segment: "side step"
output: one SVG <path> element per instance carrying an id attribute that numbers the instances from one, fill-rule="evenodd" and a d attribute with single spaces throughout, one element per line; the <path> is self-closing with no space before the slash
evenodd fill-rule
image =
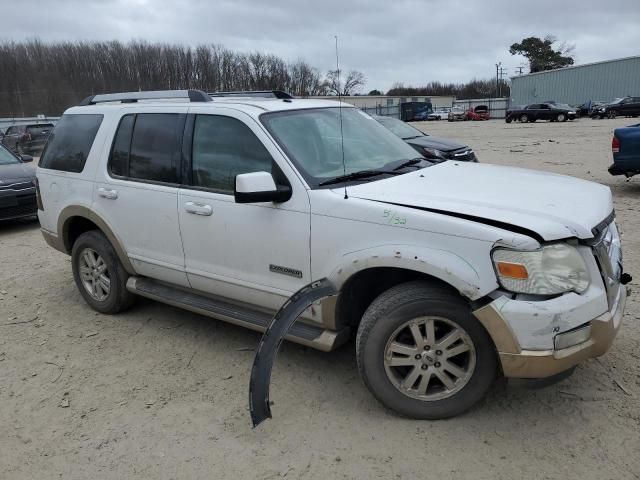
<path id="1" fill-rule="evenodd" d="M 129 278 L 127 282 L 127 290 L 135 294 L 177 307 L 261 332 L 265 331 L 272 321 L 273 315 L 250 307 L 239 306 L 220 299 L 213 298 L 172 286 L 148 278 L 135 276 Z M 312 325 L 298 321 L 291 328 L 285 339 L 323 351 L 330 351 L 346 341 L 350 332 L 346 330 L 338 332 L 325 329 L 319 326 Z"/>

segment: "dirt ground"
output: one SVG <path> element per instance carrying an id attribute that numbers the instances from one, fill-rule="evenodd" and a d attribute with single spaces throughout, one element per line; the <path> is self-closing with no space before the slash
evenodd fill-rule
<path id="1" fill-rule="evenodd" d="M 401 479 L 424 478 L 454 479 L 640 479 L 640 304 L 636 298 L 637 280 L 633 283 L 622 330 L 609 354 L 581 365 L 570 379 L 540 391 L 499 384 L 477 408 L 455 419 L 434 422 L 406 420 L 386 411 L 370 396 L 357 375 L 353 342 L 330 355 L 292 344 L 284 344 L 274 368 L 272 394 L 274 418 L 252 431 L 248 411 L 248 386 L 253 350 L 260 338 L 257 333 L 149 301 L 141 301 L 129 312 L 113 317 L 96 314 L 83 302 L 73 283 L 69 258 L 47 247 L 34 222 L 16 222 L 0 227 L 0 479 L 79 479 L 294 478 Z M 547 170 L 601 182 L 612 188 L 624 242 L 626 270 L 640 278 L 640 181 L 608 176 L 606 169 L 611 161 L 610 143 L 613 127 L 634 123 L 628 119 L 593 121 L 588 119 L 570 123 L 506 124 L 502 121 L 415 124 L 433 134 L 464 140 L 476 150 L 481 161 Z"/>

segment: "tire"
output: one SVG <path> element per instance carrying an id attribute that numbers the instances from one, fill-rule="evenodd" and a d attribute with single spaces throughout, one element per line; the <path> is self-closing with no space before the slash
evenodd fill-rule
<path id="1" fill-rule="evenodd" d="M 615 110 L 610 110 L 607 115 L 609 119 L 615 119 L 617 116 L 617 111 Z"/>
<path id="2" fill-rule="evenodd" d="M 126 284 L 128 276 L 112 246 L 103 233 L 97 230 L 91 230 L 80 235 L 72 247 L 72 265 L 74 280 L 81 294 L 87 303 L 95 310 L 104 314 L 114 314 L 129 308 L 135 300 L 135 296 L 126 289 Z M 96 285 L 90 294 L 90 290 L 94 284 Z M 108 283 L 104 280 L 104 276 L 108 279 Z M 108 284 L 108 291 L 104 288 Z"/>
<path id="3" fill-rule="evenodd" d="M 505 122 L 509 124 L 510 123 L 512 122 L 512 118 L 510 117 L 506 117 L 505 120 Z"/>
<path id="4" fill-rule="evenodd" d="M 413 281 L 396 286 L 379 295 L 367 309 L 359 326 L 356 341 L 356 348 L 358 368 L 364 383 L 377 400 L 388 408 L 404 416 L 419 419 L 442 419 L 457 415 L 467 410 L 483 398 L 495 380 L 498 372 L 498 363 L 493 342 L 484 328 L 472 315 L 469 305 L 456 293 L 446 287 L 421 281 Z M 442 343 L 437 350 L 438 343 L 455 330 L 461 337 L 448 345 Z M 416 328 L 408 326 L 411 322 L 426 322 L 418 328 L 423 343 L 421 348 L 414 333 Z M 433 322 L 435 335 L 425 337 L 428 322 Z M 446 359 L 446 352 L 464 348 L 469 348 Z M 448 374 L 449 369 L 454 367 L 465 375 Z M 424 396 L 420 391 L 427 373 L 430 377 L 424 388 Z M 443 375 L 448 379 L 449 389 L 441 379 Z M 403 381 L 407 382 L 414 382 L 406 387 L 401 386 Z M 402 365 L 391 365 L 398 362 Z"/>
<path id="5" fill-rule="evenodd" d="M 556 121 L 561 122 L 565 122 L 567 120 L 567 116 L 565 114 L 561 113 L 559 113 L 556 118 Z"/>
<path id="6" fill-rule="evenodd" d="M 522 114 L 521 116 L 520 114 L 519 120 L 520 122 L 525 123 L 529 122 L 529 118 L 527 114 Z"/>

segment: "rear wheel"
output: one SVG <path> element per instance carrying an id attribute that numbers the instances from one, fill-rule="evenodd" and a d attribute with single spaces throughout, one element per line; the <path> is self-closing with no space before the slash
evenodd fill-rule
<path id="1" fill-rule="evenodd" d="M 523 114 L 519 116 L 519 121 L 523 123 L 527 123 L 529 120 L 529 118 L 527 114 Z"/>
<path id="2" fill-rule="evenodd" d="M 484 328 L 473 316 L 467 303 L 456 293 L 446 288 L 424 282 L 409 282 L 392 288 L 376 298 L 365 313 L 359 326 L 356 344 L 358 367 L 364 382 L 373 395 L 385 406 L 405 416 L 423 419 L 437 419 L 450 417 L 465 411 L 484 397 L 497 375 L 497 360 L 492 341 Z"/>
<path id="3" fill-rule="evenodd" d="M 75 242 L 72 249 L 72 266 L 75 283 L 84 299 L 93 309 L 106 314 L 114 314 L 126 309 L 133 303 L 135 296 L 126 289 L 126 283 L 128 276 L 117 256 L 112 246 L 102 232 L 95 230 L 82 233 Z"/>

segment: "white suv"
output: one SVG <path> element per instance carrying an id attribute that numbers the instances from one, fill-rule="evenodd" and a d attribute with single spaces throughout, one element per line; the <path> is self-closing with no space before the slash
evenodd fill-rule
<path id="1" fill-rule="evenodd" d="M 86 302 L 97 311 L 114 314 L 130 306 L 136 294 L 257 330 L 265 330 L 275 313 L 295 291 L 315 280 L 326 278 L 340 293 L 312 304 L 288 333 L 287 339 L 328 352 L 356 334 L 357 363 L 365 384 L 384 405 L 404 415 L 419 418 L 441 418 L 462 412 L 483 397 L 496 377 L 541 378 L 564 374 L 582 360 L 604 354 L 620 326 L 626 298 L 620 243 L 608 187 L 565 176 L 493 165 L 451 161 L 434 165 L 362 111 L 331 101 L 208 95 L 197 90 L 98 95 L 65 112 L 51 136 L 37 171 L 42 232 L 49 245 L 72 256 L 73 277 Z"/>

